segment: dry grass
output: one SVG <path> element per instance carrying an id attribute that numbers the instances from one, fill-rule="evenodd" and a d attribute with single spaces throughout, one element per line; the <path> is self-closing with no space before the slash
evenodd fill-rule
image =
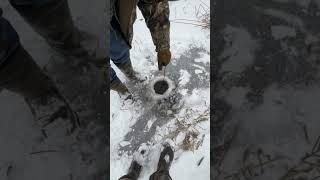
<path id="1" fill-rule="evenodd" d="M 210 7 L 209 5 L 205 3 L 200 0 L 200 5 L 196 7 L 195 8 L 195 14 L 197 19 L 196 20 L 188 19 L 174 19 L 169 22 L 175 23 L 186 24 L 197 26 L 201 27 L 205 29 L 210 29 Z"/>
<path id="2" fill-rule="evenodd" d="M 203 127 L 199 125 L 201 122 L 208 121 L 209 119 L 209 110 L 206 111 L 200 115 L 195 118 L 192 118 L 192 114 L 195 113 L 190 109 L 188 109 L 185 117 L 181 118 L 177 118 L 175 121 L 175 126 L 176 128 L 167 134 L 164 138 L 166 139 L 168 138 L 173 140 L 177 139 L 178 135 L 181 133 L 185 133 L 185 136 L 180 146 L 182 150 L 189 151 L 187 150 L 193 151 L 197 150 L 202 144 L 204 140 L 204 135 L 200 136 L 201 134 L 198 129 Z"/>
<path id="3" fill-rule="evenodd" d="M 200 0 L 200 4 L 196 12 L 196 16 L 200 21 L 204 28 L 209 29 L 210 29 L 210 6 Z"/>
<path id="4" fill-rule="evenodd" d="M 280 178 L 280 180 L 299 180 L 304 178 L 305 176 L 309 180 L 316 180 L 320 179 L 320 136 L 319 136 L 313 146 L 311 151 L 305 154 L 301 159 L 299 163 L 288 170 L 285 175 Z"/>
<path id="5" fill-rule="evenodd" d="M 265 154 L 262 149 L 260 149 L 256 151 L 245 151 L 242 162 L 243 166 L 234 172 L 229 174 L 229 173 L 224 175 L 223 179 L 228 180 L 240 180 L 244 179 L 249 180 L 257 178 L 257 176 L 260 176 L 265 173 L 266 167 L 273 167 L 277 162 L 281 160 L 287 159 L 283 157 L 272 157 L 268 154 Z M 303 157 L 300 158 L 300 162 L 288 168 L 287 172 L 281 177 L 277 180 L 320 180 L 320 136 L 319 136 L 313 146 L 310 152 L 306 152 Z"/>

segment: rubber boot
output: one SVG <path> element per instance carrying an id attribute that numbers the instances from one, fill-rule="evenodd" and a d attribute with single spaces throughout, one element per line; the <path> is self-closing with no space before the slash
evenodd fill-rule
<path id="1" fill-rule="evenodd" d="M 89 61 L 96 63 L 101 63 L 102 60 L 96 58 L 89 55 L 88 51 L 84 49 L 81 45 L 82 36 L 78 29 L 74 26 L 67 0 L 54 0 L 41 6 L 31 5 L 17 5 L 11 0 L 11 4 L 26 21 L 31 25 L 34 30 L 38 33 L 48 42 L 50 46 L 63 56 L 77 58 L 78 62 L 80 57 L 82 59 L 80 60 Z"/>
<path id="2" fill-rule="evenodd" d="M 131 94 L 126 86 L 121 82 L 119 78 L 114 79 L 112 82 L 111 80 L 110 89 L 119 93 L 121 97 L 123 97 L 126 99 L 124 100 L 130 99 L 132 98 Z"/>
<path id="3" fill-rule="evenodd" d="M 66 133 L 72 133 L 75 129 L 77 125 L 80 125 L 79 120 L 76 114 L 72 111 L 70 107 L 66 101 L 60 94 L 58 90 L 51 79 L 45 74 L 44 74 L 40 68 L 34 61 L 24 48 L 20 45 L 14 53 L 1 65 L 0 72 L 0 87 L 16 93 L 24 97 L 26 101 L 30 108 L 35 120 L 42 128 L 46 129 L 47 125 L 51 124 L 57 120 L 64 120 L 63 123 L 70 127 Z"/>
<path id="4" fill-rule="evenodd" d="M 163 151 L 161 152 L 160 157 L 158 162 L 158 166 L 157 170 L 160 171 L 164 171 L 162 170 L 169 171 L 170 167 L 174 157 L 174 153 L 172 149 L 169 145 L 165 145 L 164 147 L 165 147 Z"/>
<path id="5" fill-rule="evenodd" d="M 160 157 L 158 163 L 157 171 L 150 176 L 150 180 L 171 180 L 171 178 L 169 172 L 170 167 L 174 157 L 174 153 L 171 147 L 169 147 L 171 146 L 166 144 L 164 147 L 164 150 L 161 152 Z"/>
<path id="6" fill-rule="evenodd" d="M 143 81 L 141 80 L 137 77 L 137 73 L 133 70 L 133 67 L 131 61 L 127 61 L 127 62 L 120 64 L 115 64 L 121 71 L 123 73 L 127 76 L 126 77 L 132 81 Z"/>

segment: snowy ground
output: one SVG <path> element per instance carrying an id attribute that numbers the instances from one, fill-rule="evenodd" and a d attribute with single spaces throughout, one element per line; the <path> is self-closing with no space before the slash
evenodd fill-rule
<path id="1" fill-rule="evenodd" d="M 210 0 L 201 1 L 183 0 L 174 2 L 170 2 L 171 38 L 172 63 L 166 69 L 166 76 L 173 81 L 176 88 L 171 93 L 168 98 L 161 100 L 154 99 L 151 92 L 150 85 L 155 78 L 164 75 L 157 70 L 157 64 L 155 48 L 152 42 L 150 34 L 139 10 L 137 20 L 134 26 L 134 33 L 133 48 L 131 51 L 131 56 L 134 68 L 148 79 L 142 84 L 134 85 L 126 82 L 134 94 L 139 100 L 133 103 L 129 102 L 123 102 L 116 92 L 111 92 L 110 96 L 111 102 L 111 111 L 110 116 L 111 122 L 110 143 L 111 175 L 110 179 L 117 179 L 126 173 L 132 160 L 132 153 L 141 145 L 145 143 L 150 150 L 148 160 L 144 166 L 140 180 L 147 180 L 151 174 L 155 171 L 160 152 L 161 144 L 168 141 L 174 146 L 175 154 L 175 158 L 170 173 L 173 179 L 182 179 L 186 180 L 199 179 L 203 180 L 210 179 L 210 136 L 209 107 L 210 101 L 209 80 L 210 70 L 209 66 L 210 58 L 210 41 L 209 30 L 189 23 L 200 24 L 201 16 L 210 5 Z M 125 77 L 114 67 L 120 79 L 126 81 Z"/>
<path id="2" fill-rule="evenodd" d="M 318 22 L 320 14 L 320 0 L 275 0 L 271 1 L 245 0 L 229 0 L 224 2 L 224 9 L 217 10 L 217 17 L 224 17 L 224 24 L 218 24 L 219 29 L 215 35 L 216 61 L 213 62 L 217 71 L 215 86 L 216 91 L 213 104 L 214 122 L 212 133 L 214 137 L 212 147 L 214 163 L 213 174 L 214 179 L 282 180 L 319 179 L 319 163 L 320 148 L 318 139 L 319 135 L 319 89 L 320 85 L 319 66 L 319 37 L 320 27 Z M 218 18 L 217 22 L 222 22 Z"/>

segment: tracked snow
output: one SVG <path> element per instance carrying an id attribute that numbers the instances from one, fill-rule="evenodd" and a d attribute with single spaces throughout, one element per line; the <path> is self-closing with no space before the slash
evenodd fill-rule
<path id="1" fill-rule="evenodd" d="M 175 157 L 170 172 L 173 179 L 183 179 L 188 180 L 199 179 L 203 180 L 210 179 L 210 161 L 209 106 L 210 102 L 209 83 L 210 41 L 209 30 L 198 25 L 201 24 L 201 17 L 210 6 L 210 0 L 201 1 L 181 0 L 180 1 L 170 2 L 171 42 L 172 62 L 166 69 L 166 76 L 174 83 L 176 88 L 164 99 L 154 99 L 148 92 L 150 89 L 150 84 L 155 79 L 163 76 L 163 72 L 158 72 L 155 48 L 152 42 L 151 35 L 145 24 L 143 17 L 138 10 L 137 20 L 134 26 L 134 32 L 133 47 L 131 51 L 131 56 L 134 68 L 140 73 L 147 77 L 147 81 L 139 85 L 132 85 L 128 82 L 129 89 L 134 89 L 133 93 L 141 101 L 139 106 L 123 104 L 120 103 L 123 101 L 116 93 L 111 92 L 111 101 L 113 102 L 111 108 L 111 130 L 111 149 L 110 153 L 111 161 L 111 179 L 117 179 L 126 173 L 133 158 L 133 153 L 142 143 L 146 143 L 149 148 L 148 161 L 144 166 L 139 180 L 147 180 L 152 173 L 156 170 L 158 161 L 162 147 L 161 143 L 170 142 L 174 149 Z M 132 144 L 125 147 L 119 147 L 120 143 L 124 141 L 128 141 Z M 122 80 L 126 80 L 120 71 L 116 70 Z"/>

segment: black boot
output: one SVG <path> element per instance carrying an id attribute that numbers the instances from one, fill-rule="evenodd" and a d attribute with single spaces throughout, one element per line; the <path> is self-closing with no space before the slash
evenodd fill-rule
<path id="1" fill-rule="evenodd" d="M 164 147 L 165 147 L 163 151 L 162 151 L 158 162 L 158 166 L 157 171 L 169 171 L 170 167 L 174 157 L 174 153 L 172 149 L 169 145 L 165 145 Z"/>
<path id="2" fill-rule="evenodd" d="M 130 166 L 128 174 L 121 177 L 119 180 L 129 180 L 127 179 L 133 180 L 137 180 L 141 172 L 142 166 L 137 163 L 136 161 L 132 161 L 131 165 Z"/>
<path id="3" fill-rule="evenodd" d="M 78 29 L 74 26 L 68 4 L 68 0 L 52 0 L 54 1 L 45 4 L 41 6 L 29 5 L 19 5 L 12 2 L 14 1 L 10 1 L 12 5 L 25 20 L 31 25 L 33 29 L 41 35 L 49 44 L 53 48 L 59 53 L 64 56 L 77 58 L 78 61 L 80 57 L 83 61 L 91 61 L 95 63 L 101 63 L 102 60 L 96 58 L 89 55 L 88 51 L 84 49 L 81 45 L 82 36 Z"/>
<path id="4" fill-rule="evenodd" d="M 165 144 L 164 147 L 165 147 L 163 151 L 161 152 L 158 164 L 157 171 L 150 176 L 150 180 L 172 180 L 171 176 L 170 178 L 169 170 L 174 157 L 174 153 L 172 149 L 169 144 Z"/>
<path id="5" fill-rule="evenodd" d="M 1 65 L 0 70 L 0 87 L 9 90 L 18 94 L 24 97 L 32 112 L 37 123 L 43 128 L 59 119 L 68 120 L 70 121 L 70 125 L 69 132 L 73 132 L 78 124 L 79 126 L 79 120 L 76 114 L 72 111 L 70 107 L 66 101 L 61 95 L 56 87 L 49 77 L 45 74 L 42 71 L 32 58 L 21 45 L 17 50 L 7 59 L 5 63 Z"/>
<path id="6" fill-rule="evenodd" d="M 173 160 L 173 155 L 174 157 L 173 151 L 169 144 L 165 144 L 164 147 L 165 147 L 163 151 L 161 152 L 159 160 L 158 165 L 157 171 L 155 172 L 150 176 L 150 180 L 172 180 L 172 178 L 170 176 L 169 171 L 171 164 Z"/>

